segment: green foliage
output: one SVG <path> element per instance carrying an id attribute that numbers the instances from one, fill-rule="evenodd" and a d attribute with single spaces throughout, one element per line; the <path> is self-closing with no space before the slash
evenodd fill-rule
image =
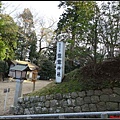
<path id="1" fill-rule="evenodd" d="M 0 20 L 0 32 L 1 34 L 0 41 L 2 41 L 0 44 L 1 44 L 1 48 L 2 50 L 0 52 L 1 56 L 2 54 L 1 59 L 4 59 L 5 55 L 6 50 L 5 52 L 6 47 L 8 50 L 9 48 L 9 55 L 7 55 L 11 58 L 14 58 L 14 51 L 16 47 L 17 33 L 18 28 L 16 24 L 13 19 L 13 18 L 6 14 L 4 15 L 5 14 L 0 14 L 1 19 Z M 4 55 L 4 56 L 2 55 L 3 53 Z M 5 49 L 2 49 L 3 48 Z"/>
<path id="2" fill-rule="evenodd" d="M 29 54 L 29 58 L 32 62 L 37 61 L 36 57 L 37 57 L 36 53 L 37 55 L 37 45 L 36 47 L 37 43 L 37 38 L 35 33 L 33 33 L 32 35 L 31 33 L 31 38 L 33 38 L 32 42 L 30 44 L 30 49 L 28 50 L 30 50 Z"/>
<path id="3" fill-rule="evenodd" d="M 79 74 L 79 68 L 76 69 L 66 74 L 65 75 L 64 80 L 63 78 L 63 82 L 66 81 L 64 82 L 74 81 L 78 81 L 81 76 L 81 74 Z"/>
<path id="4" fill-rule="evenodd" d="M 40 73 L 39 71 L 40 77 L 40 79 L 46 79 L 46 80 L 50 79 L 55 78 L 55 67 L 54 63 L 49 60 L 45 59 L 47 60 L 42 60 L 40 67 Z"/>
<path id="5" fill-rule="evenodd" d="M 60 32 L 66 32 L 66 33 L 70 30 L 71 33 L 74 34 L 79 34 L 81 29 L 81 32 L 85 31 L 82 29 L 85 29 L 85 27 L 89 26 L 87 25 L 89 20 L 91 20 L 91 19 L 94 14 L 94 2 L 92 1 L 66 1 L 64 2 L 60 2 L 63 3 L 59 5 L 59 7 L 64 6 L 65 10 L 66 11 L 62 14 L 58 23 L 58 27 L 57 31 L 59 35 Z"/>
<path id="6" fill-rule="evenodd" d="M 25 57 L 29 55 L 29 58 L 28 58 L 31 62 L 35 63 L 37 59 L 36 60 L 37 54 L 36 56 L 37 52 L 37 38 L 35 30 L 33 30 L 34 28 L 33 16 L 29 8 L 25 9 L 24 9 L 23 13 L 19 15 L 19 17 L 20 19 L 18 24 L 20 24 L 19 27 L 18 39 L 17 43 L 16 58 L 21 60 L 25 60 L 27 58 Z"/>
<path id="7" fill-rule="evenodd" d="M 76 59 L 80 59 L 81 57 L 82 50 L 81 48 L 85 46 L 85 47 L 88 45 L 83 45 L 86 43 L 85 39 L 86 41 L 85 37 L 87 37 L 86 34 L 87 31 L 89 31 L 88 29 L 90 25 L 89 22 L 90 21 L 91 21 L 94 15 L 95 2 L 93 1 L 61 1 L 61 4 L 60 2 L 59 7 L 63 7 L 65 8 L 65 12 L 61 15 L 60 19 L 57 25 L 58 28 L 56 29 L 57 35 L 57 36 L 61 35 L 66 34 L 67 38 L 64 38 L 64 40 L 66 43 L 66 54 L 67 58 L 71 61 L 74 61 Z M 88 48 L 84 48 L 86 49 Z"/>
<path id="8" fill-rule="evenodd" d="M 8 70 L 8 66 L 7 62 L 3 61 L 0 61 L 0 72 L 7 72 Z"/>
<path id="9" fill-rule="evenodd" d="M 70 72 L 74 70 L 75 69 L 80 67 L 79 64 L 73 63 L 71 66 L 70 62 L 72 61 L 66 60 L 65 61 L 65 74 Z"/>
<path id="10" fill-rule="evenodd" d="M 0 40 L 0 60 L 4 60 L 3 59 L 5 56 L 5 51 L 4 53 L 5 47 L 5 46 L 4 42 Z"/>
<path id="11" fill-rule="evenodd" d="M 87 63 L 93 62 L 96 63 L 105 59 L 105 57 L 109 58 L 114 57 L 118 55 L 119 47 L 119 25 L 120 21 L 119 16 L 119 12 L 120 6 L 119 8 L 120 2 L 118 1 L 113 1 L 103 2 L 99 7 L 96 1 L 61 1 L 59 5 L 60 8 L 63 7 L 64 11 L 60 18 L 58 23 L 57 26 L 58 27 L 56 31 L 57 32 L 57 36 L 61 36 L 65 34 L 66 34 L 67 38 L 65 36 L 63 39 L 66 43 L 66 55 L 69 60 L 73 61 L 77 60 L 80 61 L 81 66 L 83 66 Z M 87 48 L 89 48 L 89 51 L 87 51 Z"/>

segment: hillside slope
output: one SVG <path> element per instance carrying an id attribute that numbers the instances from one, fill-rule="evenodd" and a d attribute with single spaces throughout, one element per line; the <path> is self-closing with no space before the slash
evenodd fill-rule
<path id="1" fill-rule="evenodd" d="M 84 82 L 85 85 L 89 84 L 92 87 L 90 88 L 97 89 L 105 87 L 109 87 L 118 86 L 120 85 L 120 58 L 115 58 L 115 59 L 103 61 L 102 63 L 95 64 L 97 65 L 92 64 L 88 66 L 86 66 L 81 69 L 80 70 L 80 74 L 82 75 L 82 79 L 80 80 L 83 80 L 82 83 Z"/>
<path id="2" fill-rule="evenodd" d="M 56 84 L 55 81 L 54 81 L 42 89 L 37 91 L 30 94 L 28 95 L 35 95 L 39 96 L 40 95 L 44 95 L 58 93 L 64 93 L 80 91 L 85 90 L 108 88 L 119 87 L 120 85 L 120 58 L 114 58 L 116 59 L 109 60 L 99 63 L 95 64 L 97 65 L 91 64 L 86 66 L 82 68 L 76 69 L 73 71 L 65 75 L 64 79 L 63 79 L 62 83 Z"/>

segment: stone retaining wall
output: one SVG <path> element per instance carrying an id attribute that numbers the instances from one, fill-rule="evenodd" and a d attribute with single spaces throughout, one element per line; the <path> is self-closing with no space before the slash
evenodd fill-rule
<path id="1" fill-rule="evenodd" d="M 28 96 L 21 98 L 20 97 L 18 101 L 18 105 L 15 109 L 14 113 L 15 115 L 22 114 L 36 114 L 53 113 L 61 113 L 78 112 L 86 112 L 95 111 L 93 112 L 102 111 L 113 111 L 120 110 L 120 88 L 114 87 L 116 88 L 110 89 L 94 90 L 90 90 L 86 91 L 76 92 L 61 94 L 60 93 L 53 95 L 54 94 L 43 96 L 39 96 L 41 97 L 36 96 L 28 97 Z"/>

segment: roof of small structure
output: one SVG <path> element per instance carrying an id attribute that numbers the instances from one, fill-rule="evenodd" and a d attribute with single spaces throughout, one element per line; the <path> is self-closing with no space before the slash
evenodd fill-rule
<path id="1" fill-rule="evenodd" d="M 38 66 L 33 63 L 26 61 L 14 60 L 11 62 L 16 65 L 19 64 L 27 65 L 25 64 L 27 64 L 30 69 L 30 70 L 34 70 L 40 68 Z"/>
<path id="2" fill-rule="evenodd" d="M 10 68 L 11 71 L 30 71 L 30 69 L 28 65 L 16 64 L 18 65 L 13 66 L 15 67 Z"/>

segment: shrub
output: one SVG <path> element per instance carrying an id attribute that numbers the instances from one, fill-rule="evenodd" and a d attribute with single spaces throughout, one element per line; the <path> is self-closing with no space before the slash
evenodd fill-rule
<path id="1" fill-rule="evenodd" d="M 39 73 L 40 77 L 40 79 L 44 80 L 53 79 L 55 78 L 55 66 L 53 62 L 49 60 L 43 60 L 41 65 L 40 68 L 41 68 Z"/>

